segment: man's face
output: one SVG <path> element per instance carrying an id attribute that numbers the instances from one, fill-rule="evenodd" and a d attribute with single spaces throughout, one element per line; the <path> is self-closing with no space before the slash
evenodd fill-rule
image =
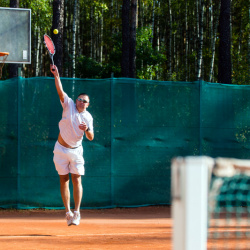
<path id="1" fill-rule="evenodd" d="M 80 95 L 76 100 L 76 107 L 79 112 L 82 112 L 86 110 L 86 109 L 89 105 L 89 97 L 85 95 Z"/>

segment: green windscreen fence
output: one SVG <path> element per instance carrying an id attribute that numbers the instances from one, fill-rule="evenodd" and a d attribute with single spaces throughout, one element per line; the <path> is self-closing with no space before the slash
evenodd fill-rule
<path id="1" fill-rule="evenodd" d="M 81 92 L 89 93 L 90 99 L 89 111 L 94 119 L 95 138 L 92 142 L 84 139 L 83 143 L 86 175 L 82 178 L 83 192 L 82 208 L 100 208 L 137 206 L 167 204 L 171 203 L 171 186 L 170 171 L 171 159 L 176 156 L 199 155 L 245 158 L 249 158 L 250 136 L 249 127 L 250 87 L 246 86 L 224 85 L 201 82 L 166 82 L 119 78 L 93 80 L 89 79 L 76 79 L 62 78 L 62 83 L 65 91 L 74 101 Z M 59 185 L 59 178 L 53 163 L 53 149 L 59 133 L 58 124 L 62 115 L 62 109 L 54 83 L 54 78 L 42 77 L 25 79 L 20 77 L 0 82 L 0 207 L 29 208 L 63 208 Z"/>

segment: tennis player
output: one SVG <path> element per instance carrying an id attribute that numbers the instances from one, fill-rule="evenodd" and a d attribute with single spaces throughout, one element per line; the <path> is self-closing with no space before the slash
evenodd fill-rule
<path id="1" fill-rule="evenodd" d="M 89 105 L 89 97 L 86 93 L 81 93 L 76 100 L 76 103 L 64 92 L 57 67 L 51 64 L 50 69 L 55 78 L 55 84 L 60 100 L 63 109 L 62 118 L 59 123 L 59 135 L 53 151 L 54 156 L 53 160 L 57 171 L 60 177 L 60 189 L 62 198 L 66 211 L 66 218 L 68 226 L 73 225 L 79 225 L 81 216 L 80 215 L 80 206 L 82 198 L 83 188 L 82 189 L 81 175 L 85 174 L 82 142 L 84 134 L 88 140 L 92 141 L 94 138 L 93 119 L 90 113 L 86 110 Z M 73 185 L 73 194 L 75 206 L 73 214 L 70 208 L 70 201 L 69 178 L 69 174 L 70 172 Z"/>

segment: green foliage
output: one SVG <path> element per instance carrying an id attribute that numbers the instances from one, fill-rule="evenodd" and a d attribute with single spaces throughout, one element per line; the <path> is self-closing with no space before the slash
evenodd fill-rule
<path id="1" fill-rule="evenodd" d="M 110 78 L 112 74 L 116 77 L 121 77 L 121 71 L 120 62 L 121 58 L 122 38 L 121 33 L 118 33 L 113 35 L 112 40 L 113 47 L 109 54 L 109 58 L 103 64 L 99 63 L 93 59 L 82 55 L 76 59 L 76 76 L 79 78 Z"/>
<path id="2" fill-rule="evenodd" d="M 234 57 L 237 58 L 237 61 L 234 60 L 233 63 L 234 66 L 232 74 L 232 82 L 233 84 L 244 85 L 250 85 L 250 77 L 249 72 L 250 74 L 250 69 L 247 60 L 248 59 L 238 52 L 237 56 Z"/>
<path id="3" fill-rule="evenodd" d="M 97 79 L 104 78 L 110 78 L 112 74 L 116 77 L 120 77 L 121 76 L 121 72 L 119 64 L 117 64 L 114 62 L 107 63 L 102 65 L 90 57 L 81 56 L 77 58 L 76 67 L 76 77 L 79 78 L 93 78 Z"/>
<path id="4" fill-rule="evenodd" d="M 232 81 L 234 84 L 245 85 L 250 85 L 250 68 L 249 61 L 250 63 L 250 58 L 248 58 L 249 54 L 250 32 L 250 25 L 249 6 L 245 5 L 243 0 L 240 0 L 234 3 L 233 2 L 233 7 L 234 13 L 232 17 L 232 24 L 233 22 L 232 29 L 232 70 L 233 68 L 232 77 Z"/>
<path id="5" fill-rule="evenodd" d="M 136 59 L 137 77 L 141 79 L 157 79 L 157 77 L 163 73 L 162 70 L 162 66 L 165 62 L 166 61 L 166 57 L 164 53 L 163 52 L 163 48 L 158 51 L 157 48 L 153 48 L 152 43 L 152 31 L 149 27 L 145 27 L 137 30 L 137 36 L 136 55 Z"/>
<path id="6" fill-rule="evenodd" d="M 10 1 L 8 0 L 0 0 L 0 7 L 9 7 L 10 5 Z"/>
<path id="7" fill-rule="evenodd" d="M 196 4 L 200 1 L 186 0 L 173 0 L 169 1 L 161 0 L 139 0 L 138 5 L 138 19 L 136 49 L 136 78 L 145 79 L 192 81 L 196 80 L 198 49 L 198 25 L 199 11 Z M 76 77 L 99 78 L 110 77 L 113 72 L 115 77 L 121 77 L 122 37 L 122 8 L 123 0 L 79 0 L 79 15 L 77 21 L 76 48 L 77 62 Z M 234 84 L 249 84 L 250 80 L 249 73 L 250 69 L 249 46 L 250 27 L 249 4 L 246 4 L 246 0 L 231 1 L 231 10 L 232 80 Z M 46 75 L 47 71 L 43 67 L 48 61 L 44 62 L 44 51 L 39 51 L 40 59 L 36 58 L 38 42 L 44 33 L 50 34 L 53 14 L 53 0 L 20 0 L 20 8 L 30 8 L 32 15 L 32 64 L 25 66 L 26 77 L 34 76 L 34 69 L 37 61 L 41 62 L 42 75 Z M 204 18 L 202 62 L 202 79 L 208 82 L 212 57 L 212 46 L 213 32 L 217 25 L 216 19 L 220 11 L 218 1 L 204 1 Z M 70 74 L 72 65 L 65 63 L 68 59 L 68 54 L 72 54 L 72 26 L 74 1 L 66 0 L 67 11 L 64 16 L 67 23 L 63 35 L 68 47 L 64 49 L 64 66 Z M 217 82 L 219 34 L 217 34 L 212 81 Z M 152 46 L 153 35 L 160 41 L 159 48 Z M 9 7 L 10 0 L 0 0 L 0 7 Z M 4 79 L 8 75 L 6 66 L 3 72 Z M 102 59 L 100 57 L 100 51 L 101 45 L 103 50 Z M 154 28 L 154 34 L 151 29 Z M 154 27 L 152 26 L 154 19 Z M 186 55 L 186 47 L 188 50 Z"/>
<path id="8" fill-rule="evenodd" d="M 136 61 L 137 72 L 137 78 L 142 79 L 157 79 L 159 75 L 163 74 L 162 64 L 164 64 L 166 60 L 166 56 L 161 50 L 159 51 L 155 48 L 152 47 L 151 39 L 152 37 L 151 30 L 148 26 L 147 28 L 138 29 L 137 32 Z M 82 78 L 109 78 L 113 72 L 115 77 L 121 77 L 121 72 L 120 63 L 122 52 L 122 35 L 120 31 L 120 33 L 114 34 L 112 38 L 113 44 L 113 48 L 109 55 L 107 62 L 102 64 L 102 65 L 89 57 L 81 56 L 77 59 L 77 63 L 76 76 Z"/>
<path id="9" fill-rule="evenodd" d="M 23 0 L 25 1 L 20 1 L 20 8 L 26 8 L 31 9 L 32 26 L 32 30 L 33 32 L 38 30 L 38 29 L 43 32 L 41 33 L 46 33 L 50 30 L 52 21 L 53 11 L 52 7 L 51 2 L 50 0 L 34 0 L 28 1 Z"/>
<path id="10" fill-rule="evenodd" d="M 80 56 L 76 61 L 76 76 L 79 78 L 101 78 L 102 68 L 102 66 L 97 62 L 91 58 L 83 56 Z"/>
<path id="11" fill-rule="evenodd" d="M 113 73 L 115 77 L 121 77 L 121 65 L 122 47 L 122 33 L 121 32 L 114 34 L 111 38 L 111 39 L 113 46 L 111 51 L 110 51 L 108 60 L 105 64 L 103 72 L 103 77 L 111 77 L 109 76 Z"/>

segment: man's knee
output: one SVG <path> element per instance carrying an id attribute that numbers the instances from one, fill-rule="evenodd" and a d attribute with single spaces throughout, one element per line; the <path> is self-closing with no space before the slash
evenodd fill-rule
<path id="1" fill-rule="evenodd" d="M 60 175 L 60 182 L 61 184 L 65 184 L 65 183 L 69 182 L 69 174 L 65 175 Z"/>
<path id="2" fill-rule="evenodd" d="M 73 185 L 81 185 L 81 175 L 71 174 L 72 180 Z"/>

